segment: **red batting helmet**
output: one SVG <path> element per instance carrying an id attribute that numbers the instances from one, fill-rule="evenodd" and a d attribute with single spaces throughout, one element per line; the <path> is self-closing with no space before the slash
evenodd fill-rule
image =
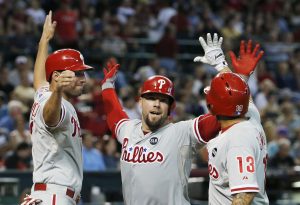
<path id="1" fill-rule="evenodd" d="M 84 59 L 82 55 L 79 51 L 72 49 L 63 49 L 53 52 L 55 53 L 50 54 L 46 60 L 46 65 L 45 63 L 46 71 L 46 77 L 47 81 L 50 81 L 51 74 L 55 71 L 61 71 L 65 70 L 78 71 L 92 69 L 92 67 L 84 64 Z"/>
<path id="2" fill-rule="evenodd" d="M 172 81 L 168 78 L 160 75 L 156 75 L 147 79 L 143 84 L 141 90 L 141 97 L 143 94 L 150 93 L 158 93 L 166 95 L 170 97 L 172 101 L 171 102 L 171 109 L 175 108 L 174 89 L 174 85 Z"/>
<path id="3" fill-rule="evenodd" d="M 210 111 L 213 115 L 226 116 L 232 117 L 243 116 L 248 110 L 250 94 L 249 88 L 246 82 L 238 75 L 230 72 L 220 73 L 212 79 L 211 84 L 209 88 L 205 90 L 206 95 L 206 99 L 207 105 Z"/>

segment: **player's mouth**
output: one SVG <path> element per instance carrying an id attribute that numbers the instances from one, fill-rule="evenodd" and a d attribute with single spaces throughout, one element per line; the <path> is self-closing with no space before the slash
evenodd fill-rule
<path id="1" fill-rule="evenodd" d="M 154 111 L 150 111 L 150 114 L 155 115 L 157 116 L 161 114 L 161 112 Z"/>

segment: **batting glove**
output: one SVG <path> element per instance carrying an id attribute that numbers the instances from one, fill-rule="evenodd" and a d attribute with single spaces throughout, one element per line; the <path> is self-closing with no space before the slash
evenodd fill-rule
<path id="1" fill-rule="evenodd" d="M 245 46 L 245 41 L 241 41 L 240 46 L 239 57 L 237 58 L 233 51 L 230 51 L 229 53 L 232 63 L 232 65 L 236 73 L 244 76 L 248 78 L 253 72 L 259 61 L 262 57 L 264 55 L 264 51 L 257 52 L 260 48 L 260 44 L 256 44 L 256 45 L 253 51 L 251 51 L 252 49 L 252 42 L 250 39 L 247 44 L 246 49 Z"/>
<path id="2" fill-rule="evenodd" d="M 115 59 L 113 58 L 112 58 L 108 60 L 106 68 L 105 67 L 103 68 L 104 78 L 101 83 L 102 85 L 102 90 L 109 88 L 114 88 L 114 84 L 116 79 L 118 70 L 120 66 L 121 65 L 117 64 Z"/>
<path id="3" fill-rule="evenodd" d="M 27 195 L 26 193 L 26 197 L 24 199 L 23 203 L 20 205 L 37 205 L 41 203 L 43 201 L 40 199 L 36 199 L 31 196 L 32 195 Z"/>
<path id="4" fill-rule="evenodd" d="M 198 56 L 194 58 L 194 62 L 201 62 L 214 66 L 217 71 L 221 71 L 223 68 L 228 67 L 228 65 L 225 59 L 225 57 L 222 49 L 221 48 L 222 43 L 223 41 L 223 37 L 218 38 L 218 36 L 215 32 L 214 34 L 213 41 L 210 33 L 207 33 L 207 44 L 205 41 L 202 36 L 199 39 L 199 41 L 201 45 L 204 50 L 205 54 L 204 56 Z"/>

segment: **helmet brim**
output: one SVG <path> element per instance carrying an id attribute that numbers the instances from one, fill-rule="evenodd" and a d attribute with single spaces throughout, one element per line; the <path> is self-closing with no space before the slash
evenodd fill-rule
<path id="1" fill-rule="evenodd" d="M 94 69 L 94 67 L 87 65 L 83 64 L 85 65 L 77 66 L 76 67 L 71 69 L 72 71 L 76 71 L 89 70 Z"/>

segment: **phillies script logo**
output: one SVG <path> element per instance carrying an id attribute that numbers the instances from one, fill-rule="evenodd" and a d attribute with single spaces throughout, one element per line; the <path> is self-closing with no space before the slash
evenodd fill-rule
<path id="1" fill-rule="evenodd" d="M 214 179 L 218 179 L 219 178 L 219 174 L 216 168 L 210 164 L 208 166 L 208 171 L 210 176 Z"/>
<path id="2" fill-rule="evenodd" d="M 164 159 L 164 157 L 162 153 L 158 151 L 147 151 L 149 150 L 145 147 L 141 146 L 134 146 L 127 149 L 128 142 L 128 138 L 124 138 L 124 140 L 122 146 L 122 153 L 121 160 L 132 163 L 145 163 L 162 162 Z"/>

